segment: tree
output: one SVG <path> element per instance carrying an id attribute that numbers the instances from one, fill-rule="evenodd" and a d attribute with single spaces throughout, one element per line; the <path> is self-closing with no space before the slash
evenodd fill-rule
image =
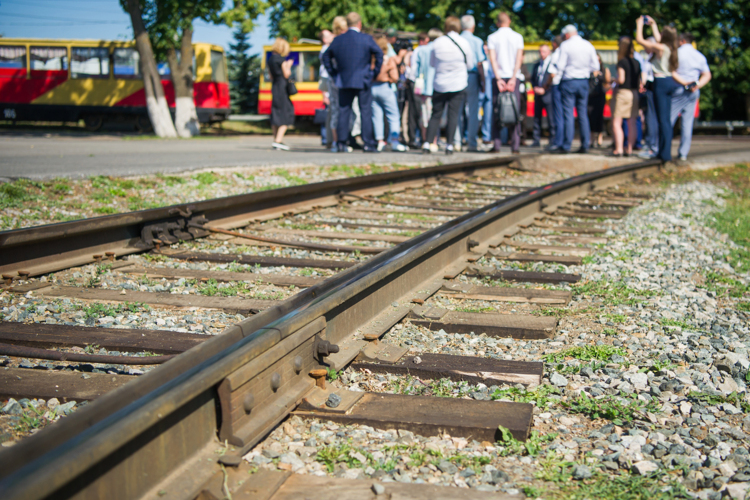
<path id="1" fill-rule="evenodd" d="M 227 54 L 231 101 L 234 113 L 256 113 L 259 92 L 260 60 L 259 55 L 248 55 L 251 46 L 248 42 L 248 33 L 240 26 L 233 32 L 234 43 L 229 46 L 230 50 Z"/>
<path id="2" fill-rule="evenodd" d="M 169 64 L 175 92 L 175 125 L 177 134 L 181 137 L 191 137 L 200 133 L 193 95 L 193 53 L 192 46 L 193 22 L 197 19 L 214 24 L 239 25 L 248 32 L 253 29 L 255 19 L 267 8 L 266 0 L 234 0 L 232 8 L 224 10 L 224 0 L 140 0 L 145 20 L 145 27 L 152 42 L 157 57 L 166 58 Z M 119 0 L 125 5 L 139 0 Z"/>
<path id="3" fill-rule="evenodd" d="M 144 83 L 148 115 L 155 133 L 160 137 L 173 137 L 177 136 L 170 114 L 159 75 L 151 43 L 143 22 L 142 15 L 138 0 L 126 0 L 126 9 L 131 18 L 137 50 L 139 52 Z"/>
<path id="4" fill-rule="evenodd" d="M 476 35 L 484 39 L 495 30 L 494 21 L 499 10 L 511 11 L 514 29 L 522 33 L 527 41 L 549 40 L 568 24 L 574 24 L 583 36 L 592 40 L 612 40 L 624 35 L 633 36 L 637 17 L 645 13 L 653 16 L 661 26 L 672 22 L 679 31 L 690 31 L 695 35 L 697 47 L 708 59 L 714 78 L 701 92 L 701 110 L 705 119 L 712 120 L 742 119 L 750 116 L 750 21 L 746 18 L 750 8 L 750 0 L 695 0 L 689 1 L 639 0 L 571 0 L 565 1 L 543 0 L 432 0 L 428 2 L 416 0 L 278 0 L 271 12 L 271 32 L 289 38 L 314 37 L 322 28 L 329 28 L 333 17 L 353 10 L 362 14 L 364 25 L 383 28 L 389 26 L 410 31 L 440 27 L 447 15 L 473 14 L 477 23 Z"/>

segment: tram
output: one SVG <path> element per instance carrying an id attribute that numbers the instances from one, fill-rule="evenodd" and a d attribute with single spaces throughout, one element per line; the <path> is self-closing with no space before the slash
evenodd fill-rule
<path id="1" fill-rule="evenodd" d="M 146 130 L 150 128 L 138 54 L 133 41 L 68 40 L 0 38 L 0 119 L 16 121 L 83 121 L 88 129 L 95 130 L 110 121 L 132 121 L 138 129 Z M 202 124 L 226 120 L 230 112 L 230 102 L 225 55 L 222 47 L 206 43 L 194 43 L 194 97 L 198 118 Z M 173 114 L 175 105 L 174 90 L 168 65 L 164 63 L 158 65 L 166 98 Z"/>

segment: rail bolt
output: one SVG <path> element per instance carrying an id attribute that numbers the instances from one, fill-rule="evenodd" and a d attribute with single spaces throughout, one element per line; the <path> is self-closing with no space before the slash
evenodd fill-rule
<path id="1" fill-rule="evenodd" d="M 27 280 L 31 274 L 30 271 L 23 270 L 19 270 L 18 273 L 20 279 Z"/>
<path id="2" fill-rule="evenodd" d="M 314 369 L 309 372 L 310 376 L 316 380 L 316 386 L 322 389 L 326 388 L 325 378 L 327 374 L 327 369 Z"/>
<path id="3" fill-rule="evenodd" d="M 301 372 L 302 368 L 303 361 L 301 356 L 296 356 L 294 359 L 294 367 L 295 373 L 299 374 Z"/>
<path id="4" fill-rule="evenodd" d="M 277 373 L 273 373 L 271 377 L 271 387 L 274 392 L 276 392 L 279 388 L 281 384 L 281 376 Z"/>
<path id="5" fill-rule="evenodd" d="M 317 351 L 319 355 L 324 357 L 328 356 L 332 353 L 339 353 L 339 346 L 324 340 L 319 342 L 317 346 Z"/>
<path id="6" fill-rule="evenodd" d="M 94 262 L 100 262 L 102 259 L 102 255 L 98 254 L 93 255 Z"/>
<path id="7" fill-rule="evenodd" d="M 114 261 L 116 256 L 115 252 L 105 252 L 106 257 L 107 255 L 108 260 L 113 262 Z"/>
<path id="8" fill-rule="evenodd" d="M 243 402 L 243 407 L 246 413 L 249 414 L 254 406 L 255 401 L 254 400 L 254 395 L 251 393 L 249 393 L 244 397 Z"/>
<path id="9" fill-rule="evenodd" d="M 5 282 L 6 285 L 12 285 L 13 280 L 14 276 L 10 274 L 3 274 L 2 277 Z"/>

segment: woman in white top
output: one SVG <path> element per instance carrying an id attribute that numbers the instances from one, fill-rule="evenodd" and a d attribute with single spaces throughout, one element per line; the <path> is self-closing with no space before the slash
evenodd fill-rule
<path id="1" fill-rule="evenodd" d="M 654 101 L 657 118 L 659 125 L 659 150 L 658 157 L 665 161 L 671 161 L 671 145 L 672 139 L 671 108 L 672 96 L 679 86 L 688 84 L 676 73 L 679 65 L 678 56 L 678 34 L 674 27 L 667 26 L 660 32 L 654 19 L 649 16 L 639 16 L 636 22 L 636 41 L 645 48 L 653 51 L 652 64 L 654 75 Z M 654 41 L 646 40 L 643 35 L 644 18 L 652 29 Z"/>
<path id="2" fill-rule="evenodd" d="M 468 80 L 468 69 L 474 66 L 474 56 L 468 42 L 459 35 L 461 28 L 460 20 L 456 17 L 450 15 L 445 22 L 445 34 L 434 41 L 430 64 L 435 70 L 432 101 L 433 107 L 427 131 L 427 139 L 423 144 L 422 149 L 425 154 L 430 154 L 430 145 L 438 134 L 443 111 L 447 105 L 448 111 L 446 133 L 447 141 L 446 154 L 451 155 L 453 151 L 452 141 L 458 124 L 459 114 L 464 102 Z"/>

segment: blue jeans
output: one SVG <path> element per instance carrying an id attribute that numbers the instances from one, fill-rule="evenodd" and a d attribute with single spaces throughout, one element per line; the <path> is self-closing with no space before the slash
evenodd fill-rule
<path id="1" fill-rule="evenodd" d="M 468 85 L 466 89 L 466 95 L 465 110 L 460 116 L 460 128 L 462 137 L 466 138 L 469 148 L 477 148 L 477 137 L 479 126 L 479 95 L 480 91 L 479 87 L 478 74 L 475 72 L 468 74 Z"/>
<path id="2" fill-rule="evenodd" d="M 372 85 L 372 111 L 375 139 L 380 142 L 385 138 L 384 115 L 388 122 L 391 136 L 396 135 L 396 138 L 400 132 L 400 117 L 396 95 L 388 84 L 382 83 Z"/>
<path id="3" fill-rule="evenodd" d="M 647 90 L 645 93 L 647 106 L 644 110 L 646 130 L 646 132 L 644 141 L 646 146 L 654 153 L 658 152 L 658 146 L 659 130 L 654 101 L 654 95 L 652 90 Z"/>
<path id="4" fill-rule="evenodd" d="M 681 137 L 679 149 L 679 157 L 687 157 L 691 146 L 696 104 L 700 94 L 699 90 L 692 92 L 687 91 L 682 87 L 678 87 L 672 96 L 671 109 L 671 123 L 673 127 L 676 122 L 679 115 L 682 117 L 681 126 Z"/>
<path id="5" fill-rule="evenodd" d="M 562 149 L 566 151 L 570 151 L 575 131 L 575 125 L 574 108 L 577 110 L 579 123 L 581 142 L 581 149 L 588 150 L 590 142 L 590 130 L 588 118 L 588 105 L 589 83 L 588 79 L 573 79 L 569 80 L 563 80 L 560 85 L 564 118 L 564 137 Z"/>
<path id="6" fill-rule="evenodd" d="M 664 161 L 671 161 L 671 145 L 673 134 L 671 118 L 672 97 L 679 86 L 671 76 L 670 77 L 654 78 L 654 99 L 659 128 L 659 149 L 658 156 Z"/>
<path id="7" fill-rule="evenodd" d="M 483 111 L 481 126 L 481 132 L 483 140 L 487 142 L 492 141 L 492 104 L 491 89 L 487 89 L 490 91 L 481 94 L 479 101 L 479 105 Z"/>
<path id="8" fill-rule="evenodd" d="M 564 140 L 564 116 L 562 102 L 562 97 L 559 84 L 551 86 L 552 98 L 552 112 L 554 125 L 550 142 L 550 146 L 557 149 L 562 148 Z"/>

